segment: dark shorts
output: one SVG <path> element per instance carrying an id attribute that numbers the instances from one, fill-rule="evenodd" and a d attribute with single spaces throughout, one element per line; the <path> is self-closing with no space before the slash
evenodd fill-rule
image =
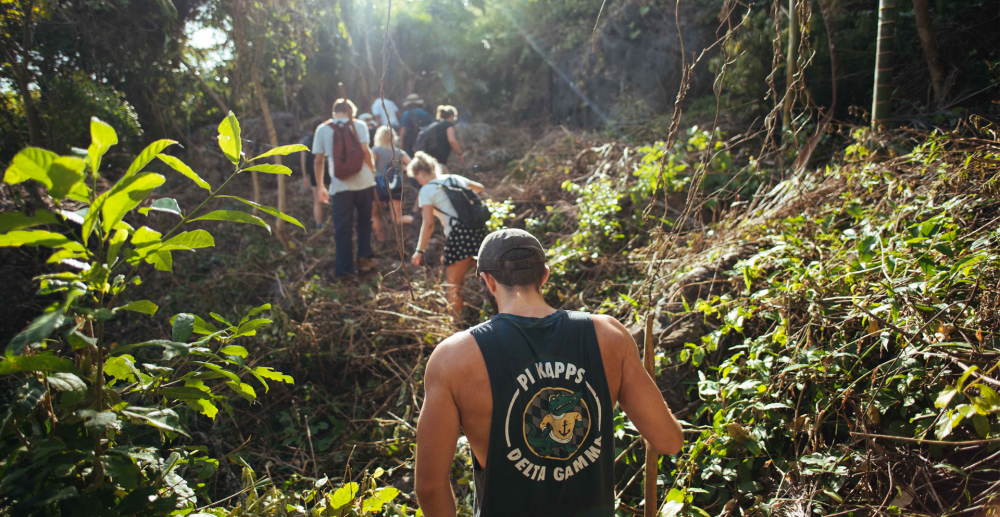
<path id="1" fill-rule="evenodd" d="M 487 234 L 486 227 L 475 230 L 468 228 L 455 218 L 451 223 L 451 228 L 444 249 L 444 265 L 447 266 L 470 257 L 477 256 L 480 247 Z"/>
<path id="2" fill-rule="evenodd" d="M 311 187 L 316 187 L 316 181 L 314 172 L 311 169 L 307 174 L 308 179 Z M 330 176 L 328 171 L 324 170 L 324 176 L 325 185 L 328 189 L 331 183 Z"/>
<path id="3" fill-rule="evenodd" d="M 376 174 L 376 186 L 375 190 L 378 200 L 384 202 L 391 200 L 402 200 L 402 192 L 403 184 L 402 175 L 399 169 L 391 169 L 385 174 Z"/>

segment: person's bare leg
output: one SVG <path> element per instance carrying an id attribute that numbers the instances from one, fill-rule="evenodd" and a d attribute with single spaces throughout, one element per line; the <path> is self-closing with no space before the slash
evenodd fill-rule
<path id="1" fill-rule="evenodd" d="M 378 241 L 383 242 L 385 238 L 381 217 L 382 213 L 381 204 L 377 199 L 373 202 L 372 219 L 374 232 Z"/>
<path id="2" fill-rule="evenodd" d="M 317 200 L 315 194 L 313 197 L 313 214 L 315 223 L 317 228 L 323 223 L 323 206 L 321 202 Z"/>
<path id="3" fill-rule="evenodd" d="M 413 217 L 410 215 L 402 215 L 402 200 L 391 200 L 392 208 L 395 214 L 395 220 L 397 224 L 413 224 Z"/>
<path id="4" fill-rule="evenodd" d="M 464 307 L 464 301 L 462 295 L 462 290 L 464 286 L 464 277 L 467 271 L 476 265 L 476 260 L 471 257 L 467 258 L 447 266 L 445 270 L 447 295 L 451 313 L 457 323 L 460 318 L 461 313 Z"/>

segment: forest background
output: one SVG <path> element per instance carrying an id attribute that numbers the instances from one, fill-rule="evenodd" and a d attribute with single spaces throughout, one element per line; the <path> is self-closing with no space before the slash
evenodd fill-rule
<path id="1" fill-rule="evenodd" d="M 380 249 L 380 273 L 347 286 L 330 281 L 331 235 L 299 228 L 309 217 L 308 196 L 301 194 L 296 143 L 327 114 L 342 90 L 364 108 L 379 88 L 398 103 L 408 92 L 470 113 L 458 132 L 473 156 L 459 171 L 488 185 L 495 226 L 527 227 L 549 246 L 553 280 L 544 293 L 553 306 L 614 314 L 632 328 L 637 341 L 654 340 L 657 383 L 686 426 L 688 444 L 680 456 L 659 459 L 656 515 L 983 514 L 1000 491 L 998 366 L 997 146 L 1000 6 L 987 0 L 741 2 L 397 0 L 389 1 L 7 1 L 0 4 L 0 161 L 7 171 L 0 195 L 2 306 L 2 399 L 0 513 L 12 515 L 318 515 L 414 515 L 411 447 L 420 404 L 422 366 L 433 345 L 449 334 L 437 269 L 400 268 L 414 238 L 402 229 Z M 644 512 L 642 445 L 627 418 L 616 415 L 618 515 Z M 462 515 L 471 513 L 469 447 L 460 443 L 454 470 Z M 489 303 L 477 296 L 469 321 L 490 317 Z M 880 34 L 895 42 L 888 53 L 877 53 Z"/>

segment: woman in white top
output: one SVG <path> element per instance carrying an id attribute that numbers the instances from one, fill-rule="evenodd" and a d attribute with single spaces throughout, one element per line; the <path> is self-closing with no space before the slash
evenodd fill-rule
<path id="1" fill-rule="evenodd" d="M 379 241 L 384 241 L 384 231 L 382 225 L 382 203 L 388 204 L 391 209 L 390 220 L 397 224 L 412 224 L 414 216 L 402 214 L 403 167 L 410 163 L 411 159 L 400 147 L 393 147 L 394 131 L 388 126 L 382 126 L 376 131 L 374 141 L 375 145 L 371 150 L 375 165 L 376 196 L 373 209 L 373 228 Z"/>
<path id="2" fill-rule="evenodd" d="M 424 251 L 434 228 L 434 217 L 441 222 L 446 239 L 442 262 L 445 268 L 447 295 L 452 315 L 458 320 L 464 305 L 461 290 L 466 272 L 477 265 L 475 258 L 487 232 L 485 228 L 473 229 L 466 227 L 457 217 L 455 209 L 441 185 L 446 183 L 468 188 L 477 194 L 483 191 L 483 185 L 459 175 L 444 174 L 438 161 L 426 153 L 418 151 L 410 162 L 406 174 L 415 179 L 421 186 L 418 196 L 418 205 L 422 210 L 423 220 L 416 249 L 411 261 L 415 266 L 419 266 L 422 260 Z"/>

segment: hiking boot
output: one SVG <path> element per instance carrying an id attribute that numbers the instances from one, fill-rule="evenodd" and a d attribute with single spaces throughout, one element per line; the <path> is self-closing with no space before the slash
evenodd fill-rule
<path id="1" fill-rule="evenodd" d="M 373 258 L 367 257 L 358 257 L 358 263 L 360 272 L 365 273 L 372 271 L 377 266 L 376 262 Z"/>

